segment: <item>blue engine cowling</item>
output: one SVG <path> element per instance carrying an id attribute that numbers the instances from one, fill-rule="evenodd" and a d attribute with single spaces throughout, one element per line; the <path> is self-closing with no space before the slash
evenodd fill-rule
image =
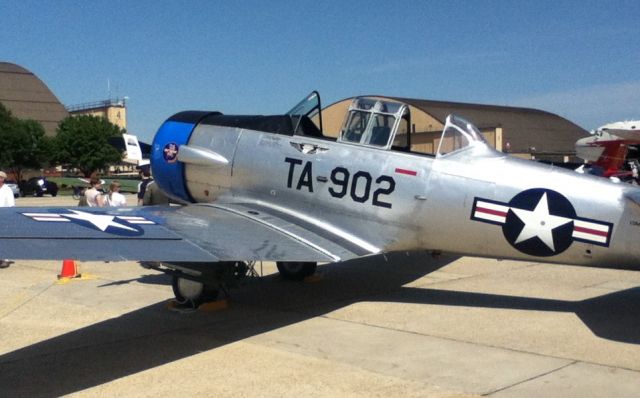
<path id="1" fill-rule="evenodd" d="M 155 136 L 152 144 L 151 163 L 152 173 L 157 184 L 171 198 L 180 202 L 195 202 L 186 185 L 184 164 L 177 160 L 180 146 L 186 145 L 199 122 L 204 118 L 211 115 L 221 115 L 217 112 L 195 111 L 185 111 L 173 115 L 162 124 Z"/>

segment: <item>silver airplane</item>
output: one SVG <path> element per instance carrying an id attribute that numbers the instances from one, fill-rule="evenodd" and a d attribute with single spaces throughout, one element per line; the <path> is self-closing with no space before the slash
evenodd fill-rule
<path id="1" fill-rule="evenodd" d="M 490 147 L 474 124 L 451 114 L 447 119 L 435 155 L 411 151 L 410 109 L 402 103 L 363 97 L 353 100 L 337 139 L 323 136 L 320 96 L 314 92 L 286 114 L 273 116 L 230 116 L 215 112 L 181 112 L 169 118 L 158 130 L 152 145 L 152 171 L 159 188 L 181 205 L 119 208 L 0 208 L 3 223 L 0 253 L 6 259 L 138 260 L 173 275 L 173 291 L 180 302 L 200 303 L 244 276 L 253 261 L 275 261 L 283 278 L 300 279 L 314 273 L 318 262 L 337 262 L 394 251 L 427 251 L 496 258 L 640 270 L 640 189 L 509 156 Z"/>

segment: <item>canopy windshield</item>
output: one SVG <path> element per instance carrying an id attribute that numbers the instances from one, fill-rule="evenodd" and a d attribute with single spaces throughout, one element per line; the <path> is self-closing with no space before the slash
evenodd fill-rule
<path id="1" fill-rule="evenodd" d="M 294 127 L 294 133 L 299 133 L 302 128 L 300 124 L 304 123 L 306 118 L 314 123 L 321 133 L 322 131 L 321 102 L 319 93 L 317 91 L 313 91 L 285 114 L 291 117 L 292 123 Z"/>
<path id="2" fill-rule="evenodd" d="M 338 141 L 387 149 L 396 144 L 394 140 L 398 127 L 404 119 L 408 125 L 408 108 L 404 104 L 372 98 L 363 97 L 359 97 L 354 99 L 348 110 Z M 398 141 L 398 145 L 406 146 L 408 128 L 404 128 Z"/>
<path id="3" fill-rule="evenodd" d="M 482 134 L 477 128 L 477 127 L 468 121 L 456 115 L 449 115 L 446 120 L 445 126 L 442 135 L 438 148 L 437 156 L 441 156 L 457 152 L 469 147 L 481 144 L 482 145 L 487 145 L 487 144 Z"/>

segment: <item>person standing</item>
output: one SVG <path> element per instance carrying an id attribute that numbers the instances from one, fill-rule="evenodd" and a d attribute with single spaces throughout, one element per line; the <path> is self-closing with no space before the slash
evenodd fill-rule
<path id="1" fill-rule="evenodd" d="M 106 205 L 108 206 L 115 207 L 126 206 L 126 199 L 124 195 L 120 193 L 121 185 L 118 180 L 113 180 L 110 185 L 109 189 L 109 193 L 106 199 Z"/>
<path id="2" fill-rule="evenodd" d="M 152 181 L 148 184 L 147 184 L 145 192 L 143 196 L 143 206 L 154 205 L 166 205 L 170 204 L 170 200 L 159 187 L 155 181 Z"/>
<path id="3" fill-rule="evenodd" d="M 4 171 L 0 171 L 0 207 L 15 207 L 15 201 L 14 197 L 13 192 L 9 186 L 4 183 L 7 177 L 6 173 Z"/>
<path id="4" fill-rule="evenodd" d="M 88 207 L 105 207 L 105 201 L 104 196 L 101 189 L 102 185 L 102 181 L 96 177 L 92 177 L 90 181 L 90 188 L 85 191 L 85 196 L 87 203 Z"/>
<path id="5" fill-rule="evenodd" d="M 142 180 L 138 185 L 138 190 L 137 194 L 138 202 L 137 201 L 138 206 L 144 205 L 144 197 L 148 184 L 152 181 L 151 176 L 150 170 L 148 166 L 143 166 L 140 171 L 140 175 Z"/>
<path id="6" fill-rule="evenodd" d="M 13 193 L 10 187 L 4 183 L 7 177 L 6 173 L 4 171 L 0 171 L 0 207 L 15 207 L 15 201 Z M 5 259 L 0 261 L 0 268 L 5 268 L 10 267 L 11 261 Z"/>

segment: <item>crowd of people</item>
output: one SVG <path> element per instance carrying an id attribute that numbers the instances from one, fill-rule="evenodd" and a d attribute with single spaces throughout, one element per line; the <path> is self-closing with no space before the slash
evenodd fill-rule
<path id="1" fill-rule="evenodd" d="M 80 199 L 79 206 L 100 207 L 116 207 L 127 206 L 126 197 L 120 193 L 121 188 L 121 184 L 118 180 L 114 180 L 110 183 L 108 191 L 105 192 L 102 185 L 103 181 L 96 177 L 92 177 L 89 183 L 89 188 L 84 191 L 84 195 Z M 152 178 L 148 168 L 141 168 L 140 173 L 141 180 L 138 185 L 137 194 L 137 206 L 169 204 L 169 199 L 158 187 Z"/>
<path id="2" fill-rule="evenodd" d="M 126 197 L 120 193 L 121 183 L 117 180 L 112 181 L 107 192 L 105 193 L 102 187 L 102 180 L 96 177 L 90 179 L 90 187 L 84 191 L 84 197 L 80 199 L 79 206 L 100 207 L 108 207 L 106 206 L 116 207 L 127 206 Z"/>

